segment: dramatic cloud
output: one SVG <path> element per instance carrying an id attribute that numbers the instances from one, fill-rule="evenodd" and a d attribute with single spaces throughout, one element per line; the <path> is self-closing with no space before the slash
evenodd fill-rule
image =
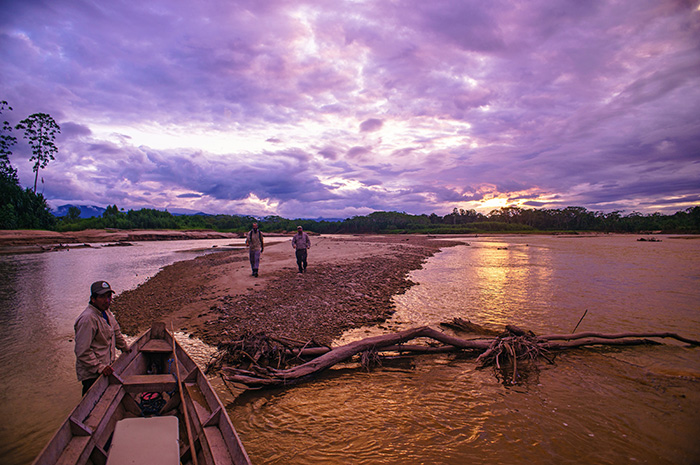
<path id="1" fill-rule="evenodd" d="M 15 109 L 1 115 L 13 124 L 37 111 L 51 114 L 62 127 L 57 158 L 41 171 L 43 193 L 54 207 L 65 203 L 217 213 L 309 217 L 346 217 L 381 210 L 445 214 L 455 207 L 486 212 L 505 205 L 545 208 L 580 206 L 599 211 L 674 212 L 700 203 L 700 9 L 698 0 L 532 0 L 460 0 L 216 1 L 154 0 L 146 2 L 51 1 L 4 2 L 0 23 L 1 97 Z M 29 150 L 21 139 L 11 159 L 25 185 L 33 183 Z"/>

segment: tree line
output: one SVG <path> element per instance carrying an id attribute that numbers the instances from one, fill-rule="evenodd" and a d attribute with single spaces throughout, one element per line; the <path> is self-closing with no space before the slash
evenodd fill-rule
<path id="1" fill-rule="evenodd" d="M 257 221 L 262 231 L 278 233 L 292 231 L 300 224 L 305 230 L 325 234 L 362 234 L 367 233 L 388 234 L 411 233 L 434 234 L 472 234 L 505 232 L 519 233 L 587 231 L 621 233 L 648 233 L 657 232 L 695 234 L 700 233 L 700 207 L 696 206 L 667 216 L 657 213 L 646 215 L 635 212 L 625 216 L 618 212 L 605 213 L 590 211 L 582 207 L 567 207 L 563 209 L 528 209 L 517 207 L 502 207 L 484 215 L 473 210 L 466 211 L 455 208 L 452 213 L 442 216 L 434 214 L 413 215 L 402 212 L 375 212 L 365 216 L 357 216 L 340 221 L 305 219 L 288 219 L 278 216 L 257 217 L 237 215 L 174 215 L 166 211 L 151 209 L 120 211 L 116 204 L 107 208 L 101 217 L 79 218 L 80 210 L 76 207 L 69 208 L 68 215 L 57 220 L 54 228 L 60 231 L 90 229 L 170 229 L 193 230 L 201 229 L 242 233 L 250 229 L 252 223 Z"/>
<path id="2" fill-rule="evenodd" d="M 51 116 L 45 113 L 35 113 L 20 121 L 14 128 L 7 121 L 3 121 L 0 131 L 0 229 L 52 229 L 56 223 L 56 218 L 52 215 L 48 204 L 42 193 L 37 193 L 37 185 L 39 177 L 39 170 L 45 168 L 54 157 L 58 150 L 54 142 L 56 137 L 60 132 L 60 127 Z M 30 160 L 34 162 L 33 170 L 35 174 L 33 190 L 29 188 L 23 189 L 20 184 L 16 169 L 11 165 L 9 157 L 12 153 L 12 148 L 17 142 L 17 138 L 13 134 L 13 129 L 23 131 L 23 138 L 27 140 L 32 152 Z M 0 105 L 0 114 L 12 110 L 7 101 L 1 100 Z"/>

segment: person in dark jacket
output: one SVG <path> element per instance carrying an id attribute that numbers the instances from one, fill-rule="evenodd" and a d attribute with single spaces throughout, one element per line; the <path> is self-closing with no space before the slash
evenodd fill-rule
<path id="1" fill-rule="evenodd" d="M 296 251 L 296 257 L 299 273 L 305 272 L 307 267 L 307 251 L 311 244 L 308 234 L 304 232 L 302 226 L 297 226 L 297 234 L 293 236 L 292 242 L 292 246 Z"/>

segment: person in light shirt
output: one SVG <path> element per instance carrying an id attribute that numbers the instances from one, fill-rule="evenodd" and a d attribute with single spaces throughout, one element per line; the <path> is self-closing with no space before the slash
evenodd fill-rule
<path id="1" fill-rule="evenodd" d="M 101 375 L 109 376 L 113 373 L 112 364 L 116 359 L 116 349 L 126 352 L 131 351 L 113 314 L 109 310 L 114 292 L 106 281 L 97 281 L 92 284 L 90 290 L 91 294 L 89 304 L 77 319 L 74 326 L 75 333 L 76 372 L 79 381 L 83 383 L 83 396 Z"/>

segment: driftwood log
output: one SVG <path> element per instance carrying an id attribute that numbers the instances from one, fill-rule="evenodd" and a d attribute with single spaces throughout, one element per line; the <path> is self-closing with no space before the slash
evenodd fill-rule
<path id="1" fill-rule="evenodd" d="M 275 368 L 269 364 L 259 364 L 253 356 L 246 367 L 222 366 L 221 371 L 224 379 L 249 388 L 280 386 L 292 384 L 307 380 L 336 364 L 348 361 L 359 355 L 362 360 L 376 360 L 379 354 L 419 354 L 470 351 L 479 353 L 476 361 L 479 367 L 493 366 L 511 383 L 516 383 L 519 375 L 519 366 L 542 358 L 551 362 L 548 354 L 559 350 L 592 345 L 636 345 L 657 343 L 647 338 L 671 338 L 697 347 L 700 342 L 667 332 L 634 332 L 610 334 L 591 332 L 537 336 L 531 332 L 508 324 L 505 332 L 494 338 L 462 339 L 426 326 L 360 340 L 333 349 L 326 347 L 288 347 L 289 340 L 285 341 L 285 352 L 301 361 L 307 355 L 315 358 L 289 368 Z M 423 340 L 421 344 L 406 344 L 417 339 Z"/>
<path id="2" fill-rule="evenodd" d="M 440 326 L 452 329 L 456 331 L 464 332 L 468 332 L 481 335 L 487 335 L 496 336 L 502 333 L 496 330 L 487 328 L 478 324 L 472 322 L 461 318 L 453 318 L 453 320 L 449 322 L 444 322 L 440 323 Z"/>

